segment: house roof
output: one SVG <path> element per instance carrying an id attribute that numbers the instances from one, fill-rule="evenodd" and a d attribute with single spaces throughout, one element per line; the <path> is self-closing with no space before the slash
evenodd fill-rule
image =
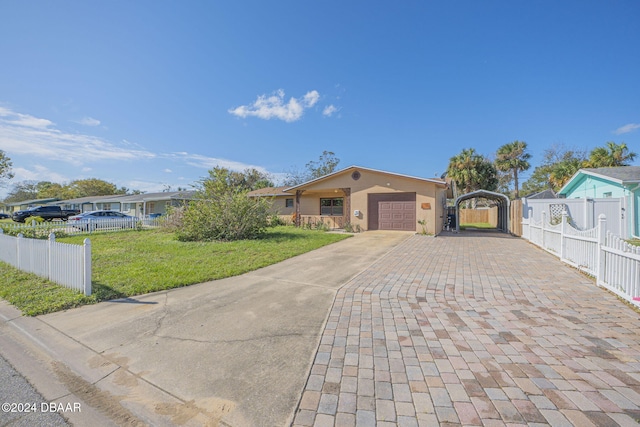
<path id="1" fill-rule="evenodd" d="M 555 192 L 551 189 L 546 189 L 546 190 L 526 196 L 526 199 L 553 199 L 558 198 Z"/>
<path id="2" fill-rule="evenodd" d="M 103 197 L 93 201 L 100 203 L 108 203 L 112 202 L 127 203 L 131 203 L 151 201 L 185 200 L 194 198 L 196 191 L 175 191 L 173 192 L 146 193 L 131 195 L 103 196 Z"/>
<path id="3" fill-rule="evenodd" d="M 564 194 L 574 185 L 574 181 L 581 175 L 588 175 L 600 178 L 622 185 L 629 184 L 640 183 L 640 166 L 622 166 L 618 167 L 588 168 L 584 168 L 577 171 L 558 193 L 559 194 Z"/>
<path id="4" fill-rule="evenodd" d="M 287 188 L 285 191 L 289 191 L 296 190 L 303 187 L 330 179 L 335 176 L 346 172 L 355 169 L 359 170 L 372 172 L 390 175 L 398 177 L 413 179 L 437 184 L 439 185 L 446 186 L 445 180 L 438 178 L 423 178 L 391 172 L 373 169 L 354 165 L 348 167 L 312 180 L 306 182 L 298 185 Z"/>
<path id="5" fill-rule="evenodd" d="M 58 200 L 60 199 L 54 198 L 45 198 L 43 199 L 38 199 L 26 200 L 18 202 L 5 203 L 6 206 L 11 206 L 32 205 L 42 205 L 50 203 Z"/>
<path id="6" fill-rule="evenodd" d="M 599 176 L 612 179 L 622 183 L 633 183 L 640 182 L 640 166 L 623 166 L 619 167 L 593 168 L 586 168 L 581 170 L 584 172 L 595 176 Z"/>
<path id="7" fill-rule="evenodd" d="M 92 203 L 98 200 L 100 200 L 106 197 L 120 197 L 122 196 L 106 195 L 102 195 L 98 196 L 89 196 L 71 199 L 61 200 L 49 203 L 52 204 L 58 205 L 65 204 L 75 204 Z"/>
<path id="8" fill-rule="evenodd" d="M 250 197 L 268 197 L 287 196 L 291 197 L 293 195 L 284 191 L 289 187 L 287 186 L 282 186 L 278 187 L 267 187 L 251 191 L 247 195 Z"/>

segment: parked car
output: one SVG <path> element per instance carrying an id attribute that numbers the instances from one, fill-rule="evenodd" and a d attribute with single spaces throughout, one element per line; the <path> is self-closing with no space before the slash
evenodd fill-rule
<path id="1" fill-rule="evenodd" d="M 25 222 L 26 218 L 31 217 L 41 217 L 46 221 L 50 221 L 57 219 L 64 221 L 67 221 L 68 217 L 78 214 L 79 210 L 64 210 L 59 207 L 61 206 L 39 206 L 24 210 L 20 210 L 13 213 L 12 216 L 13 221 L 18 222 Z"/>
<path id="2" fill-rule="evenodd" d="M 136 228 L 138 221 L 139 220 L 135 217 L 123 214 L 119 212 L 107 210 L 96 210 L 98 211 L 85 212 L 81 214 L 69 217 L 68 223 L 75 228 L 87 231 L 92 231 L 98 229 L 117 229 Z"/>
<path id="3" fill-rule="evenodd" d="M 11 215 L 4 213 L 0 213 L 0 219 L 6 219 L 11 218 Z"/>

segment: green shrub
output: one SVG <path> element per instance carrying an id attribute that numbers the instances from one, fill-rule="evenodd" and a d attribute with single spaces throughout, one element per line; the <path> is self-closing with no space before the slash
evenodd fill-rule
<path id="1" fill-rule="evenodd" d="M 185 206 L 175 207 L 170 205 L 167 209 L 167 214 L 161 218 L 160 223 L 160 230 L 168 232 L 177 232 L 183 226 L 183 222 L 184 214 L 186 208 Z"/>
<path id="2" fill-rule="evenodd" d="M 288 224 L 278 215 L 274 214 L 269 216 L 268 223 L 269 221 L 269 227 L 283 226 Z"/>
<path id="3" fill-rule="evenodd" d="M 229 241 L 247 239 L 254 239 L 261 236 L 268 226 L 269 206 L 266 200 L 258 198 L 253 199 L 246 196 L 246 192 L 240 191 L 220 195 L 212 199 L 204 199 L 191 202 L 184 212 L 182 227 L 177 232 L 177 239 L 183 241 L 212 241 L 216 240 Z"/>
<path id="4" fill-rule="evenodd" d="M 353 233 L 360 233 L 362 230 L 359 224 L 354 227 L 350 222 L 346 222 L 348 223 L 345 223 L 343 228 L 346 232 Z"/>
<path id="5" fill-rule="evenodd" d="M 320 221 L 316 222 L 314 226 L 315 229 L 321 231 L 329 231 L 329 225 L 324 223 L 321 219 Z"/>
<path id="6" fill-rule="evenodd" d="M 38 216 L 32 216 L 25 218 L 25 219 L 24 223 L 30 225 L 35 221 L 37 224 L 41 224 L 45 222 L 45 221 L 42 217 Z"/>

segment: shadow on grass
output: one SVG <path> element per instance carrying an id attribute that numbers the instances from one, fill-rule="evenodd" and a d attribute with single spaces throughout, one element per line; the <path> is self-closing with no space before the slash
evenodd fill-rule
<path id="1" fill-rule="evenodd" d="M 112 287 L 96 282 L 92 282 L 92 296 L 95 300 L 97 302 L 110 300 L 127 298 L 128 296 L 122 292 L 114 289 Z"/>

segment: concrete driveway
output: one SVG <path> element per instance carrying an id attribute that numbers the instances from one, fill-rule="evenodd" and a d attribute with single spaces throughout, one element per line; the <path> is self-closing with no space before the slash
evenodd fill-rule
<path id="1" fill-rule="evenodd" d="M 290 424 L 318 345 L 325 321 L 338 289 L 412 234 L 393 232 L 369 232 L 245 275 L 183 288 L 89 306 L 34 318 L 25 318 L 4 302 L 0 302 L 1 335 L 0 352 L 30 380 L 48 400 L 83 402 L 84 412 L 63 414 L 77 425 L 185 425 L 274 426 Z"/>
<path id="2" fill-rule="evenodd" d="M 465 233 L 429 237 L 414 235 L 339 290 L 324 333 L 294 421 L 294 426 L 425 426 L 448 425 L 483 426 L 527 425 L 532 426 L 637 426 L 640 421 L 640 314 L 606 291 L 597 287 L 593 280 L 560 262 L 555 257 L 521 240 L 499 233 Z"/>

